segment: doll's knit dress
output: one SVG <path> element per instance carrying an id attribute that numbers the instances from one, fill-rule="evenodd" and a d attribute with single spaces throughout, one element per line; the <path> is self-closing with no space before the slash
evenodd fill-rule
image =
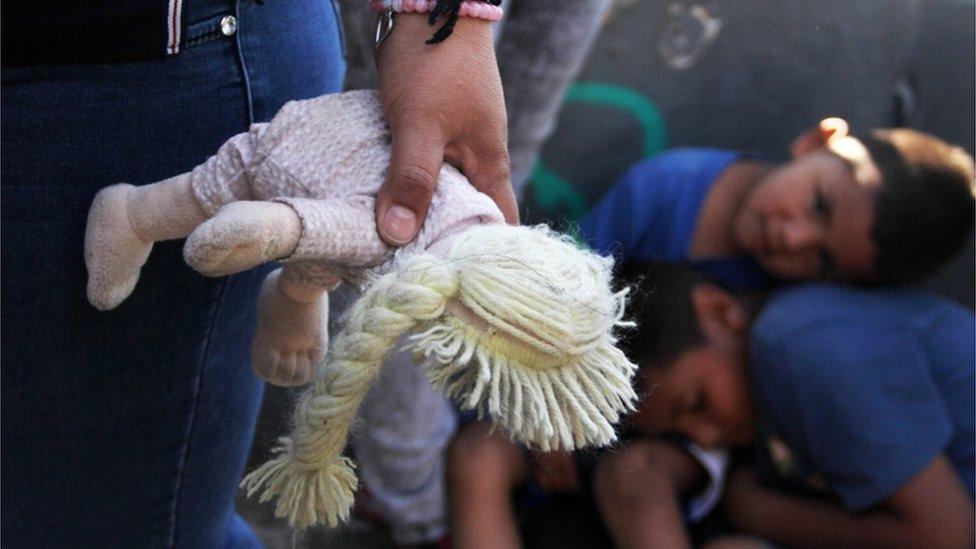
<path id="1" fill-rule="evenodd" d="M 375 91 L 356 91 L 287 103 L 269 123 L 252 125 L 250 131 L 231 138 L 212 158 L 192 171 L 191 186 L 197 199 L 210 218 L 226 203 L 241 200 L 271 200 L 291 205 L 302 219 L 304 230 L 296 249 L 286 261 L 301 262 L 309 277 L 330 270 L 361 286 L 366 282 L 362 278 L 382 274 L 393 268 L 392 249 L 380 239 L 375 227 L 375 196 L 384 180 L 390 160 L 390 135 Z M 427 249 L 445 235 L 475 224 L 504 222 L 503 216 L 491 199 L 473 188 L 456 169 L 445 163 L 425 221 L 416 239 L 398 250 L 397 255 L 408 255 Z M 330 263 L 315 263 L 321 257 L 330 257 Z M 374 267 L 365 273 L 361 267 Z"/>

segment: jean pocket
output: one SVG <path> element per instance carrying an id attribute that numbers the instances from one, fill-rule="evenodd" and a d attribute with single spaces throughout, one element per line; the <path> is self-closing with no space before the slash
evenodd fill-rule
<path id="1" fill-rule="evenodd" d="M 219 39 L 233 36 L 237 31 L 237 26 L 238 22 L 236 16 L 230 13 L 220 14 L 204 20 L 188 24 L 183 44 L 183 49 L 191 48 L 197 46 Z"/>

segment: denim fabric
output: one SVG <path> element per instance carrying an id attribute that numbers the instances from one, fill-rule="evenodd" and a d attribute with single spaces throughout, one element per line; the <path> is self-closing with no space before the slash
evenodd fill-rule
<path id="1" fill-rule="evenodd" d="M 253 2 L 211 1 L 187 2 L 188 31 L 196 32 L 194 44 L 175 57 L 132 63 L 4 68 L 2 96 L 2 332 L 2 543 L 4 547 L 257 547 L 258 541 L 233 510 L 233 497 L 250 447 L 263 385 L 250 371 L 249 353 L 258 289 L 267 268 L 218 279 L 207 279 L 184 266 L 180 242 L 158 243 L 132 296 L 112 312 L 100 313 L 86 302 L 83 238 L 87 207 L 97 189 L 120 180 L 142 185 L 189 170 L 215 152 L 221 143 L 253 122 L 268 120 L 285 101 L 339 91 L 344 67 L 337 16 L 330 0 L 275 0 L 260 7 Z M 238 17 L 238 33 L 229 37 L 213 32 L 216 22 L 228 14 Z"/>

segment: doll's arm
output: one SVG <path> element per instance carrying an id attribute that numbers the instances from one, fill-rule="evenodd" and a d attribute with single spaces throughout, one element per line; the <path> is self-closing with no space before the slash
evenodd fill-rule
<path id="1" fill-rule="evenodd" d="M 337 267 L 365 268 L 379 264 L 388 256 L 389 248 L 379 239 L 374 222 L 374 198 L 362 196 L 348 196 L 335 199 L 279 198 L 272 202 L 245 201 L 228 204 L 191 234 L 184 249 L 184 256 L 192 267 L 205 275 L 221 276 L 242 271 L 272 260 L 318 262 Z"/>
<path id="2" fill-rule="evenodd" d="M 340 279 L 325 265 L 307 262 L 293 262 L 270 274 L 263 284 L 258 304 L 258 323 L 252 346 L 252 367 L 258 376 L 275 385 L 288 386 L 302 385 L 311 381 L 315 373 L 315 369 L 324 357 L 328 342 L 328 293 L 340 283 Z"/>

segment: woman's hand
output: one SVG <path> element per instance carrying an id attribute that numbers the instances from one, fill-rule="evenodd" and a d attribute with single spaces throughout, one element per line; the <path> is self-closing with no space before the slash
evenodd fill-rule
<path id="1" fill-rule="evenodd" d="M 414 238 L 424 222 L 442 164 L 446 160 L 462 171 L 476 188 L 494 200 L 509 223 L 518 223 L 518 209 L 509 178 L 506 110 L 493 46 L 491 23 L 462 18 L 449 38 L 439 45 L 424 44 L 437 27 L 428 26 L 424 14 L 397 14 L 395 27 L 380 49 L 378 56 L 381 101 L 392 132 L 392 158 L 387 178 L 378 195 L 376 213 L 380 236 L 390 245 L 403 245 Z"/>

